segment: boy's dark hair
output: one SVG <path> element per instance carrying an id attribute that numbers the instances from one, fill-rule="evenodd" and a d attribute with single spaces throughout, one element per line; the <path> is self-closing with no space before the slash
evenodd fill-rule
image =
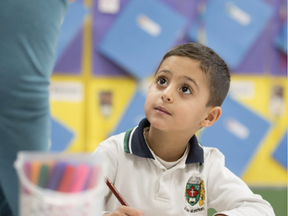
<path id="1" fill-rule="evenodd" d="M 230 74 L 228 66 L 220 56 L 210 48 L 204 45 L 196 43 L 189 43 L 176 46 L 166 53 L 163 58 L 158 67 L 157 71 L 165 59 L 171 56 L 177 56 L 188 57 L 195 60 L 200 62 L 200 68 L 208 78 L 209 82 L 209 98 L 206 107 L 212 106 L 221 106 L 229 90 L 230 84 Z"/>

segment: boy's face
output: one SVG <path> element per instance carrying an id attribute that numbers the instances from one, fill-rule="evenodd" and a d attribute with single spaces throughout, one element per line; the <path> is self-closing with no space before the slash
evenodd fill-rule
<path id="1" fill-rule="evenodd" d="M 152 126 L 160 130 L 169 132 L 178 131 L 185 131 L 188 133 L 195 133 L 199 128 L 203 126 L 201 123 L 209 114 L 211 107 L 206 107 L 206 103 L 208 102 L 209 94 L 209 88 L 208 79 L 204 73 L 200 70 L 200 63 L 187 57 L 174 56 L 170 56 L 162 62 L 162 64 L 157 71 L 149 89 L 145 104 L 145 114 Z"/>

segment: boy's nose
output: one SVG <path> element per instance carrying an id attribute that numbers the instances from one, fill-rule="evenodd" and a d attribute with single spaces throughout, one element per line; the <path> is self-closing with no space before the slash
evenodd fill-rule
<path id="1" fill-rule="evenodd" d="M 162 95 L 162 100 L 169 102 L 171 102 L 171 101 L 170 97 L 168 97 L 164 95 Z"/>
<path id="2" fill-rule="evenodd" d="M 167 88 L 163 93 L 161 97 L 162 100 L 168 102 L 173 102 L 173 98 L 171 93 Z"/>

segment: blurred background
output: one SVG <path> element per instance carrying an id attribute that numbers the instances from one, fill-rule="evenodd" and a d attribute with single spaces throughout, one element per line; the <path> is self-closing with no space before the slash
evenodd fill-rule
<path id="1" fill-rule="evenodd" d="M 227 167 L 244 180 L 253 191 L 261 195 L 272 204 L 277 216 L 287 216 L 287 0 L 77 0 L 69 6 L 67 14 L 63 21 L 57 49 L 57 57 L 50 87 L 51 117 L 51 151 L 66 152 L 93 152 L 99 143 L 114 134 L 118 134 L 137 125 L 144 116 L 144 104 L 149 82 L 164 54 L 175 45 L 190 42 L 196 42 L 204 44 L 215 50 L 228 64 L 232 77 L 231 87 L 227 98 L 222 107 L 223 113 L 218 122 L 212 127 L 198 132 L 199 141 L 205 146 L 217 147 L 225 154 Z"/>

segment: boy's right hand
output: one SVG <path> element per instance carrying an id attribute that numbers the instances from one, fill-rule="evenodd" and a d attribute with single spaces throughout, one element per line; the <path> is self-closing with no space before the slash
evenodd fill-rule
<path id="1" fill-rule="evenodd" d="M 120 207 L 114 211 L 110 213 L 105 214 L 104 216 L 144 216 L 144 212 L 140 210 L 135 209 L 130 207 L 124 206 L 122 206 Z"/>

